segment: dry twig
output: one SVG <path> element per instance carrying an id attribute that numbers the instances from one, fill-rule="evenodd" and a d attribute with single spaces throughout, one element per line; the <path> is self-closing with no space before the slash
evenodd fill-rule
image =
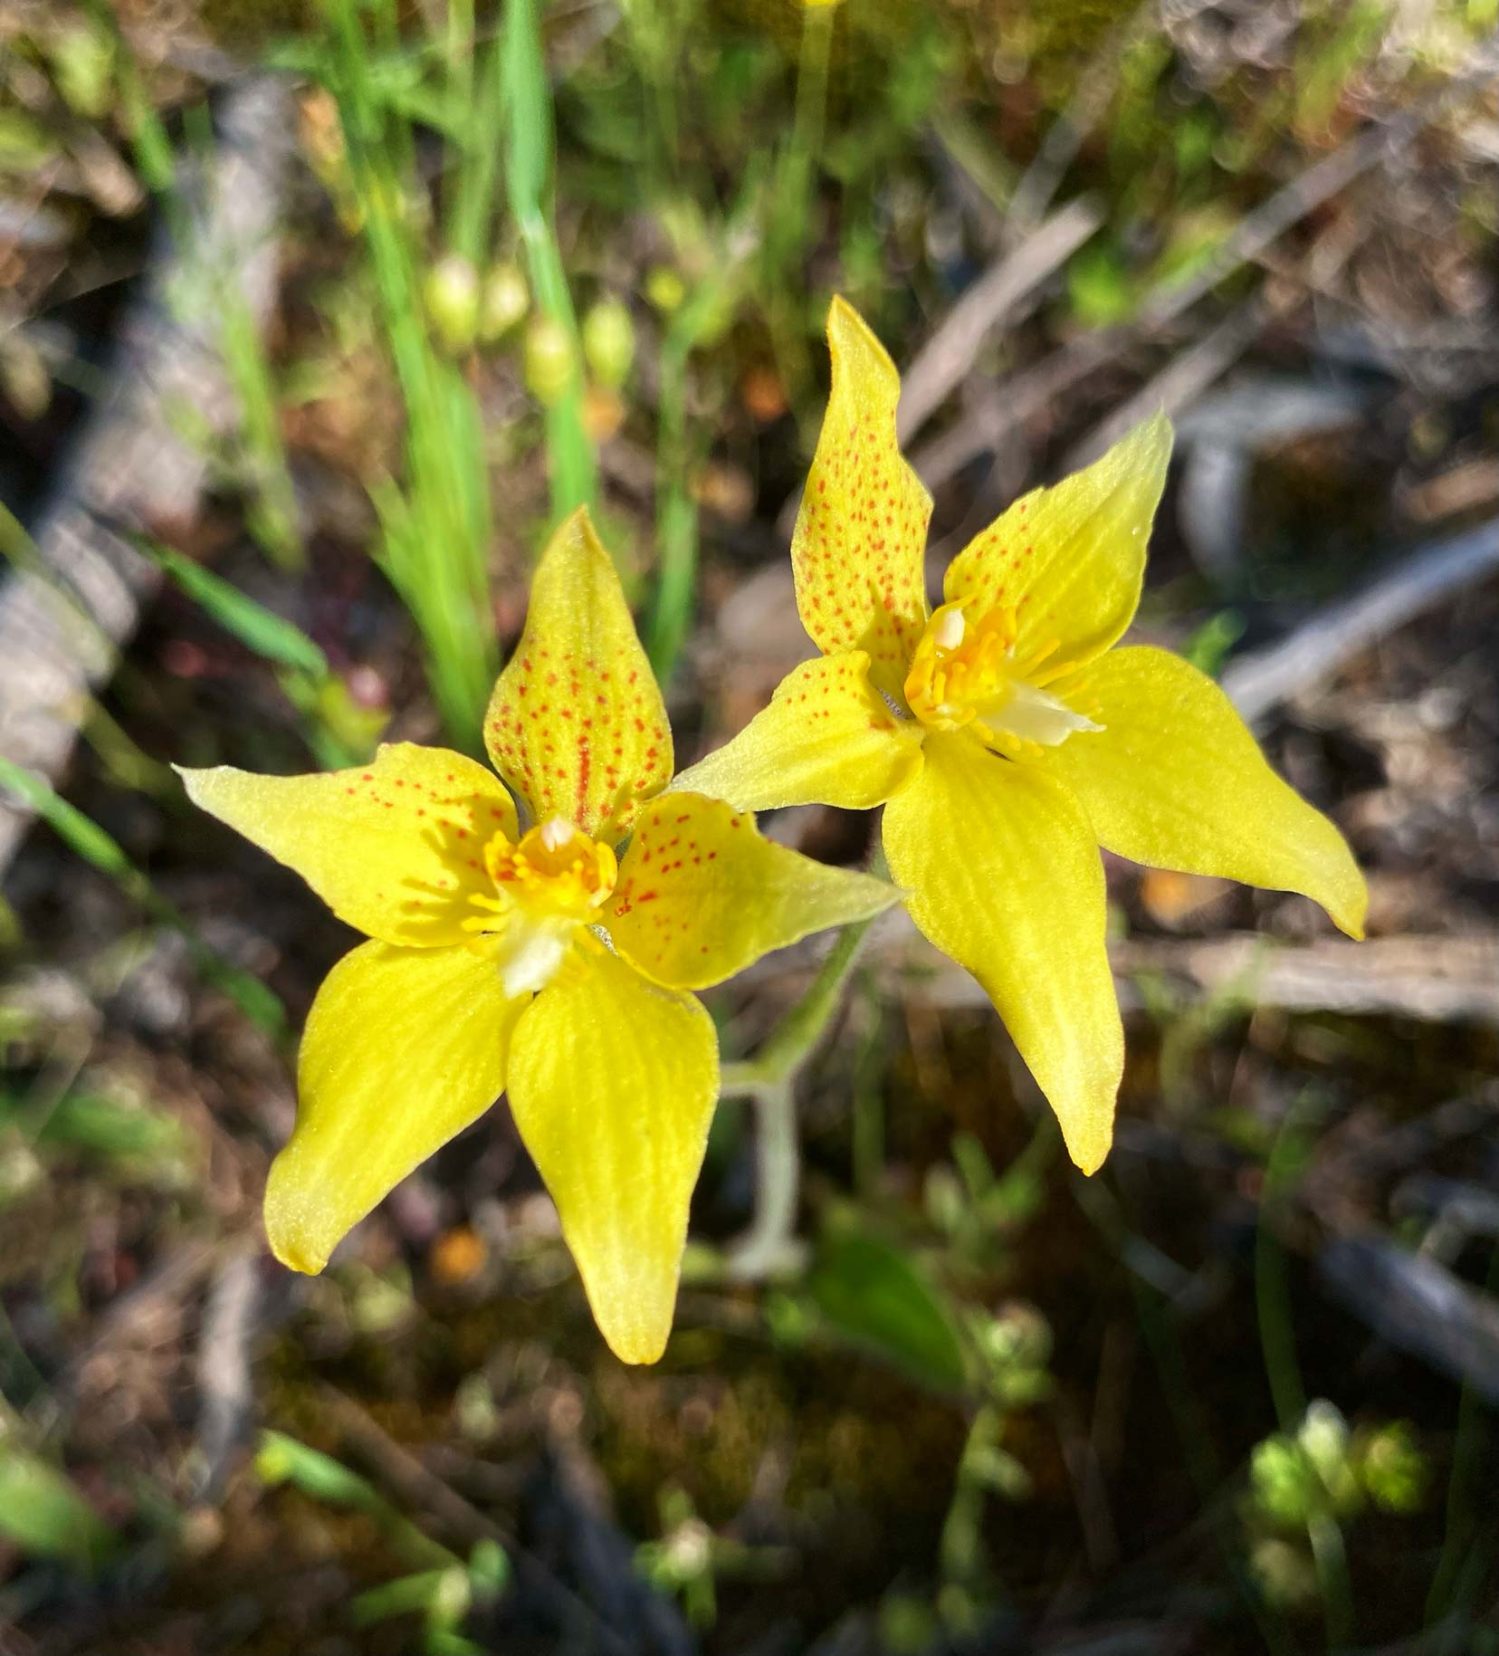
<path id="1" fill-rule="evenodd" d="M 1357 594 L 1319 610 L 1279 643 L 1233 660 L 1223 674 L 1222 685 L 1248 723 L 1260 722 L 1274 707 L 1328 679 L 1357 654 L 1434 607 L 1499 570 L 1499 521 L 1498 517 L 1465 532 L 1418 547 L 1390 571 Z"/>
<path id="2" fill-rule="evenodd" d="M 178 315 L 175 295 L 184 280 L 209 269 L 233 270 L 253 319 L 265 322 L 277 283 L 275 230 L 293 129 L 290 88 L 279 78 L 257 75 L 227 93 L 222 113 L 220 143 L 200 184 L 201 206 L 189 219 L 187 246 L 164 245 L 147 290 L 125 316 L 109 394 L 96 410 L 34 535 L 41 567 L 15 570 L 0 589 L 0 754 L 52 782 L 58 778 L 71 751 L 92 690 L 112 673 L 117 649 L 134 631 L 141 604 L 157 583 L 157 572 L 113 526 L 119 524 L 153 532 L 190 521 L 196 510 L 209 465 L 207 453 L 176 431 L 177 411 L 188 407 L 210 430 L 227 430 L 233 420 L 233 402 L 212 333 L 213 320 Z M 16 801 L 0 800 L 0 871 L 8 865 L 29 823 L 29 811 Z"/>
<path id="3" fill-rule="evenodd" d="M 1006 320 L 1099 228 L 1104 218 L 1097 205 L 1082 199 L 1073 201 L 1036 227 L 1016 249 L 997 261 L 963 293 L 903 375 L 897 432 L 902 442 L 909 441 L 969 371 L 985 339 Z"/>
<path id="4" fill-rule="evenodd" d="M 1139 339 L 1155 336 L 1246 264 L 1259 259 L 1283 235 L 1367 173 L 1397 157 L 1461 95 L 1490 85 L 1499 56 L 1499 36 L 1490 36 L 1473 54 L 1465 70 L 1426 96 L 1413 109 L 1387 123 L 1371 125 L 1294 178 L 1246 216 L 1214 256 L 1189 280 L 1164 286 L 1130 323 L 1087 334 L 1051 354 L 1007 385 L 1001 424 L 965 421 L 913 456 L 913 464 L 928 486 L 935 489 L 980 454 L 991 450 L 1002 433 L 1022 424 L 1093 371 L 1120 356 Z"/>

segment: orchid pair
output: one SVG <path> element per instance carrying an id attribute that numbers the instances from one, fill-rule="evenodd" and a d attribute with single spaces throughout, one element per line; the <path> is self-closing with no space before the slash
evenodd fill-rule
<path id="1" fill-rule="evenodd" d="M 1105 899 L 1098 844 L 1138 860 L 1306 893 L 1356 937 L 1365 912 L 1364 884 L 1338 831 L 1274 775 L 1218 688 L 1180 659 L 1155 649 L 1113 649 L 1138 604 L 1149 524 L 1163 486 L 1171 436 L 1163 418 L 1139 428 L 1090 469 L 1020 500 L 952 562 L 935 612 L 926 602 L 924 559 L 930 499 L 898 451 L 898 374 L 852 308 L 835 300 L 830 319 L 833 391 L 792 543 L 799 610 L 822 655 L 794 670 L 738 738 L 674 780 L 671 730 L 615 571 L 584 512 L 561 526 L 538 563 L 524 634 L 496 686 L 484 733 L 496 772 L 444 749 L 388 744 L 366 768 L 315 776 L 263 777 L 225 767 L 183 773 L 191 799 L 301 874 L 338 915 L 370 938 L 335 966 L 312 1005 L 300 1053 L 297 1129 L 271 1169 L 264 1210 L 271 1249 L 291 1268 L 319 1272 L 340 1239 L 400 1180 L 507 1092 L 517 1128 L 551 1194 L 601 1332 L 624 1361 L 654 1362 L 669 1335 L 690 1204 L 718 1091 L 717 1036 L 697 992 L 808 933 L 870 917 L 904 896 L 918 927 L 983 983 L 1060 1120 L 1072 1159 L 1091 1172 L 1106 1156 L 1123 1060 L 1122 1030 L 1104 946 Z M 883 843 L 896 885 L 820 864 L 761 838 L 749 812 L 808 801 L 884 810 Z"/>

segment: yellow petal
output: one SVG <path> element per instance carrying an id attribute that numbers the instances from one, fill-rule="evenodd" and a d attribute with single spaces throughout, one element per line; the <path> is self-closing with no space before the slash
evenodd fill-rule
<path id="1" fill-rule="evenodd" d="M 1223 690 L 1187 662 L 1163 650 L 1140 647 L 1114 650 L 1057 686 L 1071 705 L 1105 727 L 1098 733 L 1080 732 L 1047 754 L 1044 764 L 1075 788 L 1103 845 L 1136 861 L 1185 872 L 1215 875 L 1306 895 L 1321 905 L 1344 932 L 1361 937 L 1367 904 L 1366 884 L 1339 830 L 1273 772 Z"/>
<path id="2" fill-rule="evenodd" d="M 1097 1170 L 1108 1151 L 1123 1060 L 1122 1028 L 1105 948 L 1105 887 L 1100 857 L 1087 818 L 1068 790 L 1038 766 L 1009 761 L 985 751 L 969 735 L 960 732 L 931 735 L 922 772 L 884 811 L 883 839 L 892 877 L 909 891 L 907 905 L 917 925 L 934 944 L 973 973 L 992 999 L 1019 1050 L 1059 1118 L 1070 1156 L 1086 1172 Z"/>
<path id="3" fill-rule="evenodd" d="M 867 654 L 853 651 L 803 662 L 782 681 L 769 705 L 728 743 L 680 775 L 671 786 L 726 800 L 740 810 L 757 810 L 804 803 L 821 803 L 862 810 L 888 800 L 920 767 L 921 726 L 897 717 L 869 681 Z"/>
<path id="4" fill-rule="evenodd" d="M 598 1326 L 617 1357 L 632 1363 L 652 1363 L 661 1355 L 670 1332 L 691 1196 L 701 1166 L 718 1087 L 717 1041 L 711 1018 L 696 999 L 649 984 L 630 964 L 602 949 L 576 955 L 555 981 L 540 993 L 517 1027 L 510 1061 L 510 1103 L 518 1129 L 555 1202 Z"/>
<path id="5" fill-rule="evenodd" d="M 299 1054 L 297 1123 L 292 1138 L 272 1165 L 265 1197 L 265 1227 L 273 1253 L 288 1267 L 308 1273 L 320 1272 L 337 1243 L 401 1180 L 492 1105 L 504 1088 L 506 1050 L 512 1026 L 526 1001 L 505 999 L 496 968 L 486 954 L 473 948 L 401 949 L 372 941 L 341 959 L 319 990 L 308 1019 Z"/>
<path id="6" fill-rule="evenodd" d="M 627 831 L 640 801 L 660 791 L 672 774 L 672 740 L 662 698 L 636 631 L 613 563 L 597 537 L 586 509 L 579 509 L 556 531 L 536 568 L 524 632 L 496 686 L 486 718 L 485 735 L 490 756 L 503 777 L 526 800 L 536 823 L 560 816 L 594 838 L 614 843 Z"/>
<path id="7" fill-rule="evenodd" d="M 654 981 L 676 989 L 698 989 L 723 981 L 766 953 L 814 932 L 870 917 L 898 900 L 900 893 L 883 880 L 826 866 L 761 837 L 751 816 L 697 793 L 673 793 L 649 804 L 639 818 L 605 922 L 618 950 Z"/>
<path id="8" fill-rule="evenodd" d="M 947 602 L 962 602 L 972 616 L 1012 607 L 1015 630 L 1014 663 L 1020 677 L 1043 681 L 1099 655 L 1122 635 L 1138 606 L 1150 526 L 1165 483 L 1172 441 L 1171 425 L 1161 414 L 1132 431 L 1090 467 L 1018 500 L 954 559 L 943 582 Z"/>
<path id="9" fill-rule="evenodd" d="M 403 743 L 382 746 L 371 764 L 351 770 L 296 776 L 265 776 L 225 767 L 179 771 L 192 801 L 301 875 L 342 920 L 381 941 L 404 946 L 435 946 L 466 939 L 460 922 L 471 913 L 470 898 L 492 890 L 482 865 L 481 847 L 498 832 L 516 836 L 515 808 L 500 782 L 480 764 L 448 750 Z"/>
<path id="10" fill-rule="evenodd" d="M 794 532 L 792 554 L 799 611 L 807 631 L 825 654 L 860 648 L 871 654 L 875 682 L 897 693 L 927 615 L 923 564 L 931 498 L 900 453 L 895 428 L 900 379 L 885 350 L 852 306 L 837 297 L 827 320 L 833 371 L 830 398 Z"/>

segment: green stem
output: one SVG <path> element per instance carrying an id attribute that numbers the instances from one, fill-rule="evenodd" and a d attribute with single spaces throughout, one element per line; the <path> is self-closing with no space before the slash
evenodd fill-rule
<path id="1" fill-rule="evenodd" d="M 398 22 L 392 2 L 368 9 L 352 0 L 322 0 L 330 31 L 328 60 L 348 148 L 350 172 L 363 212 L 363 234 L 378 297 L 384 342 L 397 372 L 406 416 L 406 476 L 403 485 L 378 488 L 374 495 L 381 520 L 381 561 L 422 633 L 429 683 L 449 731 L 460 744 L 478 752 L 483 711 L 493 682 L 493 614 L 488 598 L 487 556 L 490 522 L 481 421 L 472 393 L 453 365 L 437 355 L 427 332 L 404 197 L 414 170 L 412 136 L 404 121 L 392 117 L 373 77 L 365 22 L 371 22 L 380 40 L 394 40 Z"/>
<path id="2" fill-rule="evenodd" d="M 1255 1248 L 1255 1295 L 1263 1356 L 1275 1411 L 1282 1432 L 1294 1433 L 1306 1412 L 1307 1400 L 1296 1349 L 1285 1252 L 1275 1236 L 1273 1221 L 1294 1178 L 1293 1165 L 1301 1121 L 1300 1107 L 1293 1102 L 1279 1128 L 1266 1166 Z M 1307 1526 L 1330 1652 L 1351 1644 L 1354 1632 L 1353 1595 L 1342 1531 L 1331 1515 L 1314 1518 Z"/>
<path id="3" fill-rule="evenodd" d="M 757 1177 L 755 1214 L 750 1226 L 730 1250 L 726 1267 L 731 1278 L 743 1281 L 760 1280 L 792 1266 L 798 1258 L 795 1230 L 800 1180 L 795 1091 L 798 1075 L 826 1032 L 839 1005 L 871 921 L 865 920 L 843 929 L 805 996 L 772 1033 L 754 1060 L 726 1068 L 721 1084 L 723 1094 L 749 1096 L 755 1105 L 757 1130 Z"/>
<path id="4" fill-rule="evenodd" d="M 820 156 L 824 134 L 834 7 L 813 6 L 804 8 L 792 143 L 792 158 L 802 193 L 800 203 L 805 205 L 815 166 Z"/>
<path id="5" fill-rule="evenodd" d="M 1289 1164 L 1296 1143 L 1297 1109 L 1293 1103 L 1278 1130 L 1266 1166 L 1255 1243 L 1254 1278 L 1257 1317 L 1265 1369 L 1279 1426 L 1283 1432 L 1294 1432 L 1306 1410 L 1306 1397 L 1296 1353 L 1285 1255 L 1274 1232 L 1274 1219 L 1282 1208 L 1285 1189 L 1290 1181 Z"/>
<path id="6" fill-rule="evenodd" d="M 843 992 L 872 920 L 862 920 L 843 928 L 803 999 L 788 1013 L 762 1046 L 753 1064 L 763 1084 L 774 1084 L 793 1079 L 822 1037 L 842 999 Z"/>
<path id="7" fill-rule="evenodd" d="M 522 243 L 537 304 L 543 315 L 563 329 L 572 345 L 574 368 L 566 391 L 547 411 L 546 428 L 554 516 L 559 518 L 578 505 L 593 505 L 597 497 L 597 462 L 583 423 L 583 379 L 577 322 L 553 219 L 555 136 L 552 93 L 544 58 L 538 0 L 509 0 L 502 39 L 508 123 L 507 184 L 511 208 Z"/>
<path id="8" fill-rule="evenodd" d="M 794 1083 L 786 1080 L 763 1087 L 753 1095 L 756 1114 L 756 1208 L 751 1224 L 730 1249 L 726 1264 L 730 1278 L 742 1281 L 760 1281 L 795 1268 L 801 1256 L 794 1237 L 801 1178 Z"/>
<path id="9" fill-rule="evenodd" d="M 1322 1600 L 1329 1653 L 1352 1646 L 1355 1634 L 1354 1606 L 1345 1546 L 1341 1529 L 1336 1519 L 1330 1516 L 1318 1516 L 1309 1523 L 1308 1532 Z"/>
<path id="10" fill-rule="evenodd" d="M 1456 1428 L 1452 1446 L 1452 1463 L 1447 1492 L 1442 1550 L 1425 1605 L 1425 1627 L 1431 1632 L 1455 1612 L 1460 1626 L 1466 1622 L 1460 1589 L 1464 1560 L 1469 1553 L 1483 1513 L 1483 1472 L 1489 1425 L 1483 1402 L 1470 1382 L 1464 1381 L 1459 1397 Z M 1491 1295 L 1499 1290 L 1499 1247 L 1491 1252 L 1486 1286 Z"/>
<path id="11" fill-rule="evenodd" d="M 661 357 L 657 478 L 658 482 L 657 538 L 660 551 L 660 567 L 647 636 L 647 649 L 658 683 L 667 686 L 686 635 L 695 587 L 698 549 L 697 512 L 689 490 L 686 421 L 687 370 L 694 332 L 690 318 L 676 322 L 667 335 Z"/>
<path id="12" fill-rule="evenodd" d="M 56 793 L 45 779 L 0 755 L 0 789 L 8 790 L 48 824 L 73 852 L 112 881 L 155 922 L 174 929 L 183 936 L 196 969 L 205 980 L 230 997 L 255 1024 L 274 1038 L 284 1034 L 289 1024 L 280 998 L 258 979 L 228 961 L 202 941 L 194 927 L 172 903 L 157 892 L 149 880 L 107 831 Z"/>
<path id="13" fill-rule="evenodd" d="M 872 1022 L 854 1058 L 852 1085 L 851 1155 L 854 1191 L 861 1200 L 873 1200 L 879 1192 L 885 1164 L 885 1103 L 882 1089 L 884 1042 L 878 1025 Z"/>
<path id="14" fill-rule="evenodd" d="M 834 7 L 811 6 L 804 8 L 791 136 L 779 157 L 768 204 L 759 287 L 777 369 L 795 408 L 800 406 L 799 392 L 807 377 L 802 295 L 806 252 L 812 240 L 817 173 L 824 140 Z"/>
<path id="15" fill-rule="evenodd" d="M 1079 1208 L 1103 1238 L 1110 1253 L 1125 1263 L 1124 1277 L 1134 1300 L 1139 1327 L 1155 1365 L 1161 1388 L 1175 1427 L 1182 1466 L 1195 1490 L 1227 1573 L 1238 1589 L 1270 1656 L 1292 1656 L 1294 1646 L 1281 1612 L 1268 1602 L 1251 1578 L 1244 1559 L 1241 1532 L 1219 1497 L 1223 1480 L 1213 1440 L 1191 1387 L 1185 1350 L 1166 1295 L 1129 1263 L 1135 1236 L 1116 1191 L 1103 1177 L 1073 1180 L 1073 1192 Z"/>

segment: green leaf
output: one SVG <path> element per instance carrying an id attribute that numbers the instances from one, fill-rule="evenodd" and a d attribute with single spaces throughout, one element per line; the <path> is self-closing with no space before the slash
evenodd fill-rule
<path id="1" fill-rule="evenodd" d="M 114 1548 L 114 1536 L 68 1478 L 49 1463 L 21 1448 L 0 1443 L 0 1533 L 27 1555 L 64 1562 L 91 1574 Z"/>
<path id="2" fill-rule="evenodd" d="M 1074 316 L 1084 326 L 1105 327 L 1120 323 L 1129 318 L 1137 307 L 1138 294 L 1123 254 L 1116 245 L 1101 240 L 1079 251 L 1069 264 L 1066 275 L 1068 294 Z"/>
<path id="3" fill-rule="evenodd" d="M 436 1600 L 451 1569 L 442 1568 L 405 1575 L 362 1592 L 353 1599 L 350 1608 L 355 1624 L 366 1626 L 397 1616 L 426 1613 Z"/>
<path id="4" fill-rule="evenodd" d="M 1225 609 L 1213 615 L 1196 629 L 1182 650 L 1184 657 L 1201 671 L 1214 679 L 1220 678 L 1227 656 L 1246 630 L 1245 621 L 1239 613 L 1231 609 Z"/>
<path id="5" fill-rule="evenodd" d="M 56 793 L 43 778 L 0 755 L 0 789 L 9 789 L 52 828 L 74 853 L 114 880 L 125 894 L 140 904 L 154 919 L 180 932 L 187 940 L 197 970 L 210 983 L 234 1000 L 252 1021 L 271 1035 L 279 1035 L 288 1027 L 285 1009 L 272 989 L 211 950 L 177 909 L 155 892 L 145 874 L 133 864 L 118 843 L 103 828 Z"/>
<path id="6" fill-rule="evenodd" d="M 108 1161 L 179 1162 L 186 1148 L 181 1124 L 172 1117 L 144 1105 L 134 1104 L 94 1093 L 70 1093 L 52 1110 L 38 1137 L 38 1142 L 64 1145 Z"/>
<path id="7" fill-rule="evenodd" d="M 917 1379 L 943 1389 L 960 1390 L 966 1379 L 964 1354 L 955 1319 L 944 1298 L 908 1256 L 886 1242 L 867 1236 L 843 1235 L 824 1238 L 809 1283 L 812 1297 L 826 1319 L 855 1343 L 876 1352 Z"/>
<path id="8" fill-rule="evenodd" d="M 396 1589 L 397 1599 L 403 1591 L 422 1600 L 429 1571 L 432 1583 L 462 1564 L 449 1550 L 429 1538 L 368 1481 L 333 1457 L 281 1432 L 268 1429 L 261 1431 L 254 1463 L 257 1475 L 269 1488 L 288 1483 L 303 1495 L 325 1505 L 364 1513 L 382 1530 L 397 1550 L 418 1571 L 405 1588 Z M 378 1595 L 373 1604 L 363 1604 L 363 1614 L 370 1617 L 383 1613 Z"/>
<path id="9" fill-rule="evenodd" d="M 330 668 L 321 648 L 294 624 L 277 615 L 222 578 L 170 548 L 144 542 L 141 549 L 164 569 L 173 581 L 229 633 L 263 659 L 319 677 L 326 676 Z"/>
<path id="10" fill-rule="evenodd" d="M 102 828 L 58 795 L 43 778 L 0 755 L 0 786 L 13 792 L 34 812 L 46 821 L 75 854 L 116 881 L 126 893 L 139 900 L 145 900 L 150 891 L 144 876 L 131 862 L 117 842 Z"/>
<path id="11" fill-rule="evenodd" d="M 508 181 L 512 210 L 518 219 L 542 214 L 552 166 L 554 141 L 550 90 L 544 57 L 537 0 L 513 0 L 506 13 L 504 81 L 510 115 L 508 165 Z"/>
<path id="12" fill-rule="evenodd" d="M 381 1508 L 382 1500 L 372 1485 L 334 1458 L 283 1433 L 267 1429 L 262 1432 L 254 1466 L 263 1482 L 271 1486 L 289 1482 L 303 1494 L 324 1504 L 372 1512 Z"/>

